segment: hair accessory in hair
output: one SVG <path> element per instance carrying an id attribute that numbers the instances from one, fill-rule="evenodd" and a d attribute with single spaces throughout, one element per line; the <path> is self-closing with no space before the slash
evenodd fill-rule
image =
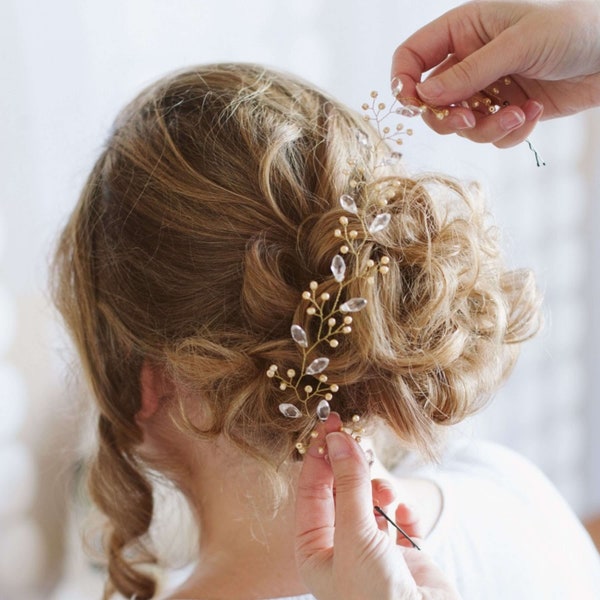
<path id="1" fill-rule="evenodd" d="M 373 285 L 378 274 L 385 276 L 389 270 L 390 257 L 384 255 L 363 262 L 360 256 L 361 250 L 389 226 L 392 215 L 385 210 L 386 200 L 379 200 L 374 212 L 372 202 L 360 207 L 352 194 L 358 183 L 350 181 L 351 193 L 341 194 L 338 205 L 348 214 L 339 217 L 339 227 L 332 232 L 340 241 L 339 252 L 332 257 L 329 269 L 335 286 L 332 291 L 331 278 L 323 282 L 311 281 L 301 296 L 302 307 L 311 325 L 308 329 L 296 323 L 291 325 L 290 334 L 302 354 L 299 367 L 283 369 L 274 363 L 267 369 L 267 376 L 278 382 L 280 391 L 293 391 L 295 397 L 292 402 L 281 402 L 278 409 L 287 418 L 313 417 L 317 421 L 325 421 L 329 415 L 334 395 L 339 389 L 339 383 L 330 381 L 326 373 L 330 360 L 324 351 L 338 348 L 343 337 L 351 333 L 354 316 L 366 307 L 367 299 L 360 297 L 346 297 L 345 291 L 349 285 L 360 278 Z M 401 144 L 403 136 L 411 136 L 413 132 L 399 124 L 393 128 L 382 124 L 389 116 L 399 114 L 409 118 L 422 113 L 412 107 L 399 106 L 395 100 L 389 108 L 382 102 L 376 102 L 379 93 L 371 91 L 371 103 L 362 104 L 365 121 L 373 121 L 380 138 L 373 146 L 366 133 L 359 129 L 355 131 L 358 142 L 376 155 L 381 145 L 390 142 Z M 359 415 L 355 415 L 346 431 L 357 440 L 363 432 Z M 395 164 L 402 158 L 400 153 L 390 151 L 376 168 Z M 300 441 L 295 448 L 302 454 L 306 452 L 307 445 Z M 350 160 L 352 167 L 357 161 Z"/>
<path id="2" fill-rule="evenodd" d="M 333 235 L 340 240 L 339 252 L 331 260 L 330 269 L 335 285 L 333 292 L 319 292 L 320 284 L 313 280 L 301 296 L 306 316 L 315 322 L 311 326 L 312 335 L 299 324 L 293 323 L 289 331 L 301 354 L 301 363 L 299 369 L 289 368 L 283 371 L 274 363 L 267 371 L 267 376 L 278 381 L 280 390 L 284 391 L 290 389 L 294 391 L 296 402 L 279 403 L 279 409 L 285 417 L 298 418 L 304 415 L 308 416 L 313 412 L 318 420 L 325 421 L 330 413 L 330 402 L 340 386 L 336 383 L 330 382 L 325 372 L 331 360 L 323 354 L 324 347 L 337 348 L 342 337 L 351 333 L 354 316 L 366 307 L 367 299 L 360 297 L 345 298 L 344 291 L 350 284 L 360 278 L 372 284 L 377 274 L 385 275 L 389 270 L 390 257 L 382 256 L 377 261 L 370 259 L 361 267 L 359 253 L 367 242 L 373 239 L 390 224 L 391 214 L 383 210 L 370 219 L 357 205 L 353 196 L 344 193 L 339 200 L 341 208 L 354 217 L 351 222 L 349 217 L 344 215 L 339 218 L 339 227 L 334 230 Z M 352 271 L 348 268 L 347 257 L 354 257 Z"/>

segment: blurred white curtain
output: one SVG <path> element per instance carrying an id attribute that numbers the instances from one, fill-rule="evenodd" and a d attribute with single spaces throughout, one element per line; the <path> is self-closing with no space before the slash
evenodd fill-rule
<path id="1" fill-rule="evenodd" d="M 0 158 L 0 490 L 0 598 L 24 600 L 45 592 L 58 572 L 62 545 L 65 476 L 76 455 L 77 408 L 70 407 L 63 380 L 64 343 L 47 300 L 47 259 L 55 234 L 69 211 L 116 112 L 142 86 L 167 71 L 193 63 L 219 61 L 261 62 L 297 73 L 358 108 L 373 88 L 387 94 L 390 57 L 396 45 L 416 28 L 456 3 L 440 0 L 417 4 L 408 0 L 330 1 L 306 0 L 219 0 L 103 0 L 3 0 L 0 4 Z M 538 127 L 533 139 L 548 166 L 536 169 L 534 158 L 525 145 L 505 151 L 475 145 L 458 138 L 435 136 L 419 123 L 404 150 L 408 165 L 481 180 L 490 192 L 490 201 L 504 233 L 511 264 L 534 267 L 546 296 L 547 328 L 527 347 L 512 379 L 490 408 L 470 425 L 475 432 L 510 445 L 540 465 L 581 515 L 600 508 L 600 442 L 594 428 L 600 422 L 598 316 L 599 199 L 600 121 L 597 111 Z"/>

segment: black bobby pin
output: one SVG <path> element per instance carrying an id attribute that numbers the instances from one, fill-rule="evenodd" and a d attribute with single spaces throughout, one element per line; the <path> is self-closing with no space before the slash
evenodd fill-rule
<path id="1" fill-rule="evenodd" d="M 374 506 L 374 509 L 381 515 L 399 531 L 402 535 L 407 540 L 411 543 L 414 548 L 420 551 L 421 549 L 407 533 L 398 525 L 378 506 Z"/>
<path id="2" fill-rule="evenodd" d="M 530 150 L 534 153 L 535 158 L 537 167 L 546 166 L 546 164 L 540 156 L 537 151 L 532 144 L 529 139 L 525 140 L 528 145 Z"/>

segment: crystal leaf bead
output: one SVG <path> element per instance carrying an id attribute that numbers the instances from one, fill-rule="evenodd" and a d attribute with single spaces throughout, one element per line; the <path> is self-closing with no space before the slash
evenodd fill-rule
<path id="1" fill-rule="evenodd" d="M 360 145 L 365 146 L 369 146 L 369 141 L 367 136 L 362 130 L 358 129 L 356 130 L 355 131 L 355 135 L 357 140 Z"/>
<path id="2" fill-rule="evenodd" d="M 280 412 L 286 417 L 291 418 L 298 418 L 302 416 L 302 414 L 298 408 L 292 404 L 288 403 L 280 403 L 279 407 Z"/>
<path id="3" fill-rule="evenodd" d="M 353 197 L 347 194 L 345 194 L 340 197 L 340 204 L 343 209 L 350 213 L 357 214 L 358 210 L 356 203 Z"/>
<path id="4" fill-rule="evenodd" d="M 299 345 L 304 348 L 308 347 L 308 339 L 306 333 L 303 328 L 295 324 L 291 326 L 291 335 L 293 340 Z"/>
<path id="5" fill-rule="evenodd" d="M 324 357 L 321 357 L 314 360 L 310 363 L 306 369 L 306 375 L 313 375 L 318 374 L 322 372 L 326 369 L 330 362 L 328 358 Z"/>
<path id="6" fill-rule="evenodd" d="M 339 307 L 342 312 L 357 312 L 365 308 L 367 304 L 367 300 L 363 298 L 357 297 L 356 298 L 352 298 L 345 302 Z"/>
<path id="7" fill-rule="evenodd" d="M 423 108 L 415 106 L 404 106 L 397 109 L 396 113 L 404 117 L 415 117 L 423 114 Z"/>
<path id="8" fill-rule="evenodd" d="M 389 225 L 391 218 L 391 213 L 381 213 L 373 220 L 368 229 L 369 233 L 374 234 L 379 232 L 385 229 Z"/>
<path id="9" fill-rule="evenodd" d="M 403 84 L 401 80 L 399 78 L 395 77 L 392 79 L 392 83 L 391 85 L 392 89 L 392 93 L 394 97 L 398 97 L 401 93 L 403 88 Z"/>
<path id="10" fill-rule="evenodd" d="M 346 268 L 346 264 L 342 256 L 338 254 L 333 257 L 330 268 L 335 280 L 339 283 L 343 281 L 345 277 Z"/>
<path id="11" fill-rule="evenodd" d="M 402 154 L 398 152 L 392 152 L 389 157 L 388 157 L 383 161 L 386 166 L 392 166 L 398 164 L 402 157 Z"/>
<path id="12" fill-rule="evenodd" d="M 318 419 L 322 421 L 326 421 L 331 411 L 330 406 L 328 400 L 322 399 L 319 403 L 317 407 L 316 412 Z"/>

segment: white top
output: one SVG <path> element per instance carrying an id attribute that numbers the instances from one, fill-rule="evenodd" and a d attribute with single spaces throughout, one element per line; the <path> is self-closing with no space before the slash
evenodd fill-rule
<path id="1" fill-rule="evenodd" d="M 600 558 L 586 531 L 553 486 L 537 468 L 514 452 L 493 443 L 463 440 L 452 444 L 444 454 L 441 464 L 398 472 L 400 476 L 422 477 L 434 481 L 443 492 L 444 504 L 442 513 L 435 527 L 423 544 L 423 549 L 432 556 L 445 574 L 452 579 L 464 600 L 600 600 Z M 310 594 L 277 600 L 315 600 Z"/>

